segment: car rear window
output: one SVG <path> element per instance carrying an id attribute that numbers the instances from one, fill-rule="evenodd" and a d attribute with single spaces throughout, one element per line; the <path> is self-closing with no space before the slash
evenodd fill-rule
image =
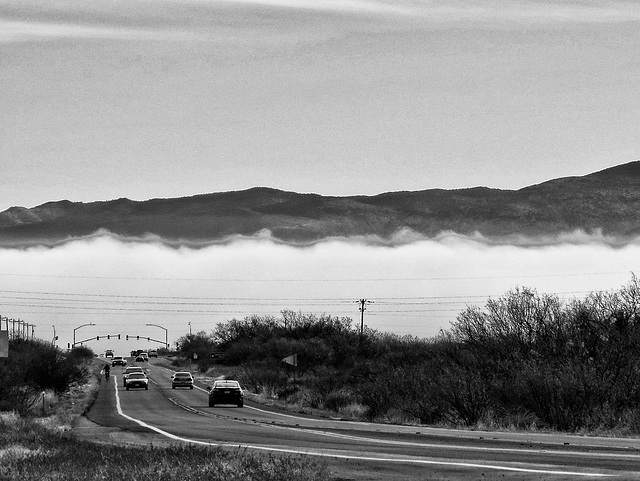
<path id="1" fill-rule="evenodd" d="M 145 377 L 145 375 L 141 373 L 133 373 L 127 378 L 132 379 L 144 379 Z"/>
<path id="2" fill-rule="evenodd" d="M 236 381 L 225 381 L 221 382 L 219 381 L 214 384 L 214 388 L 238 388 L 240 387 L 238 382 Z"/>

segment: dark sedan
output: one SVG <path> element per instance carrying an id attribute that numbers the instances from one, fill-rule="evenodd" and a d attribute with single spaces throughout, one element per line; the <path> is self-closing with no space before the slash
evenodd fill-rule
<path id="1" fill-rule="evenodd" d="M 233 380 L 219 380 L 214 382 L 214 384 L 209 392 L 209 407 L 213 407 L 217 404 L 234 404 L 239 407 L 243 407 L 244 403 L 243 391 L 238 382 Z"/>

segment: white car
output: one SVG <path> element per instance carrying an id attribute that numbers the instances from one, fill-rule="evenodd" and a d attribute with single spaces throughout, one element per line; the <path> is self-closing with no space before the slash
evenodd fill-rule
<path id="1" fill-rule="evenodd" d="M 126 381 L 129 375 L 136 372 L 145 374 L 144 373 L 144 369 L 143 371 L 142 367 L 136 366 L 130 366 L 125 369 L 125 370 L 122 375 L 123 377 L 123 386 L 127 387 L 126 386 Z"/>
<path id="2" fill-rule="evenodd" d="M 127 391 L 133 388 L 142 388 L 148 391 L 148 385 L 149 381 L 147 377 L 144 373 L 135 372 L 128 375 L 125 385 Z"/>
<path id="3" fill-rule="evenodd" d="M 127 365 L 127 361 L 121 356 L 117 356 L 112 358 L 112 366 L 120 365 L 121 366 L 125 366 Z"/>

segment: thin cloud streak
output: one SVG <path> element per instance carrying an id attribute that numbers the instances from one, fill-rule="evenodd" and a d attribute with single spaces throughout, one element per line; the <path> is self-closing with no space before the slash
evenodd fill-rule
<path id="1" fill-rule="evenodd" d="M 197 38 L 193 35 L 182 31 L 152 30 L 86 25 L 67 23 L 56 23 L 25 21 L 4 20 L 0 19 L 0 43 L 55 40 L 62 39 L 86 39 L 109 40 L 147 40 L 179 41 Z"/>
<path id="2" fill-rule="evenodd" d="M 185 4 L 193 4 L 207 14 L 202 18 L 216 18 L 215 11 L 229 14 L 240 7 L 266 7 L 289 10 L 384 17 L 401 17 L 417 19 L 426 26 L 431 23 L 442 24 L 452 24 L 461 23 L 494 28 L 527 23 L 535 24 L 576 23 L 596 24 L 640 21 L 640 5 L 630 2 L 611 1 L 607 2 L 512 2 L 508 5 L 494 0 L 459 1 L 379 0 L 231 0 L 224 2 L 212 2 L 208 0 L 164 0 L 164 4 L 176 7 Z M 157 10 L 157 6 L 134 2 L 131 10 L 126 6 L 110 6 L 109 11 L 120 11 L 123 19 L 139 21 L 147 17 L 155 19 L 165 17 L 165 25 L 171 25 L 176 21 L 183 21 L 181 28 L 153 29 L 126 26 L 123 22 L 118 26 L 118 17 L 111 18 L 114 25 L 102 25 L 91 20 L 100 18 L 104 7 L 101 3 L 72 2 L 59 7 L 58 12 L 66 12 L 68 18 L 64 20 L 35 20 L 22 19 L 14 14 L 9 18 L 0 18 L 0 43 L 53 40 L 62 38 L 77 39 L 143 41 L 165 41 L 212 40 L 219 36 L 230 35 L 230 30 L 216 24 L 213 31 L 202 30 L 202 26 L 191 26 L 188 16 L 181 20 L 172 13 Z M 237 10 L 237 28 L 245 31 L 248 27 L 242 19 L 242 10 Z M 72 22 L 73 17 L 82 18 L 84 22 Z M 38 11 L 35 5 L 31 7 L 34 11 Z M 4 2 L 9 5 L 14 2 Z"/>
<path id="3" fill-rule="evenodd" d="M 600 23 L 636 21 L 640 19 L 640 8 L 636 3 L 615 1 L 586 3 L 565 1 L 559 2 L 530 2 L 514 1 L 507 5 L 503 1 L 489 0 L 438 1 L 402 0 L 305 0 L 229 0 L 233 3 L 259 5 L 285 8 L 356 13 L 409 16 L 440 21 L 481 21 L 542 22 Z"/>

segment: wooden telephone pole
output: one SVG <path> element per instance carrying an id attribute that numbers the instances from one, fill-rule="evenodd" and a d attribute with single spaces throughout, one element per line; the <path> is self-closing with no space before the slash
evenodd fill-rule
<path id="1" fill-rule="evenodd" d="M 369 304 L 373 302 L 365 299 L 359 299 L 361 300 L 357 301 L 360 305 L 359 310 L 361 313 L 361 315 L 360 337 L 364 336 L 363 335 L 364 323 L 364 312 L 366 309 L 366 304 Z"/>

